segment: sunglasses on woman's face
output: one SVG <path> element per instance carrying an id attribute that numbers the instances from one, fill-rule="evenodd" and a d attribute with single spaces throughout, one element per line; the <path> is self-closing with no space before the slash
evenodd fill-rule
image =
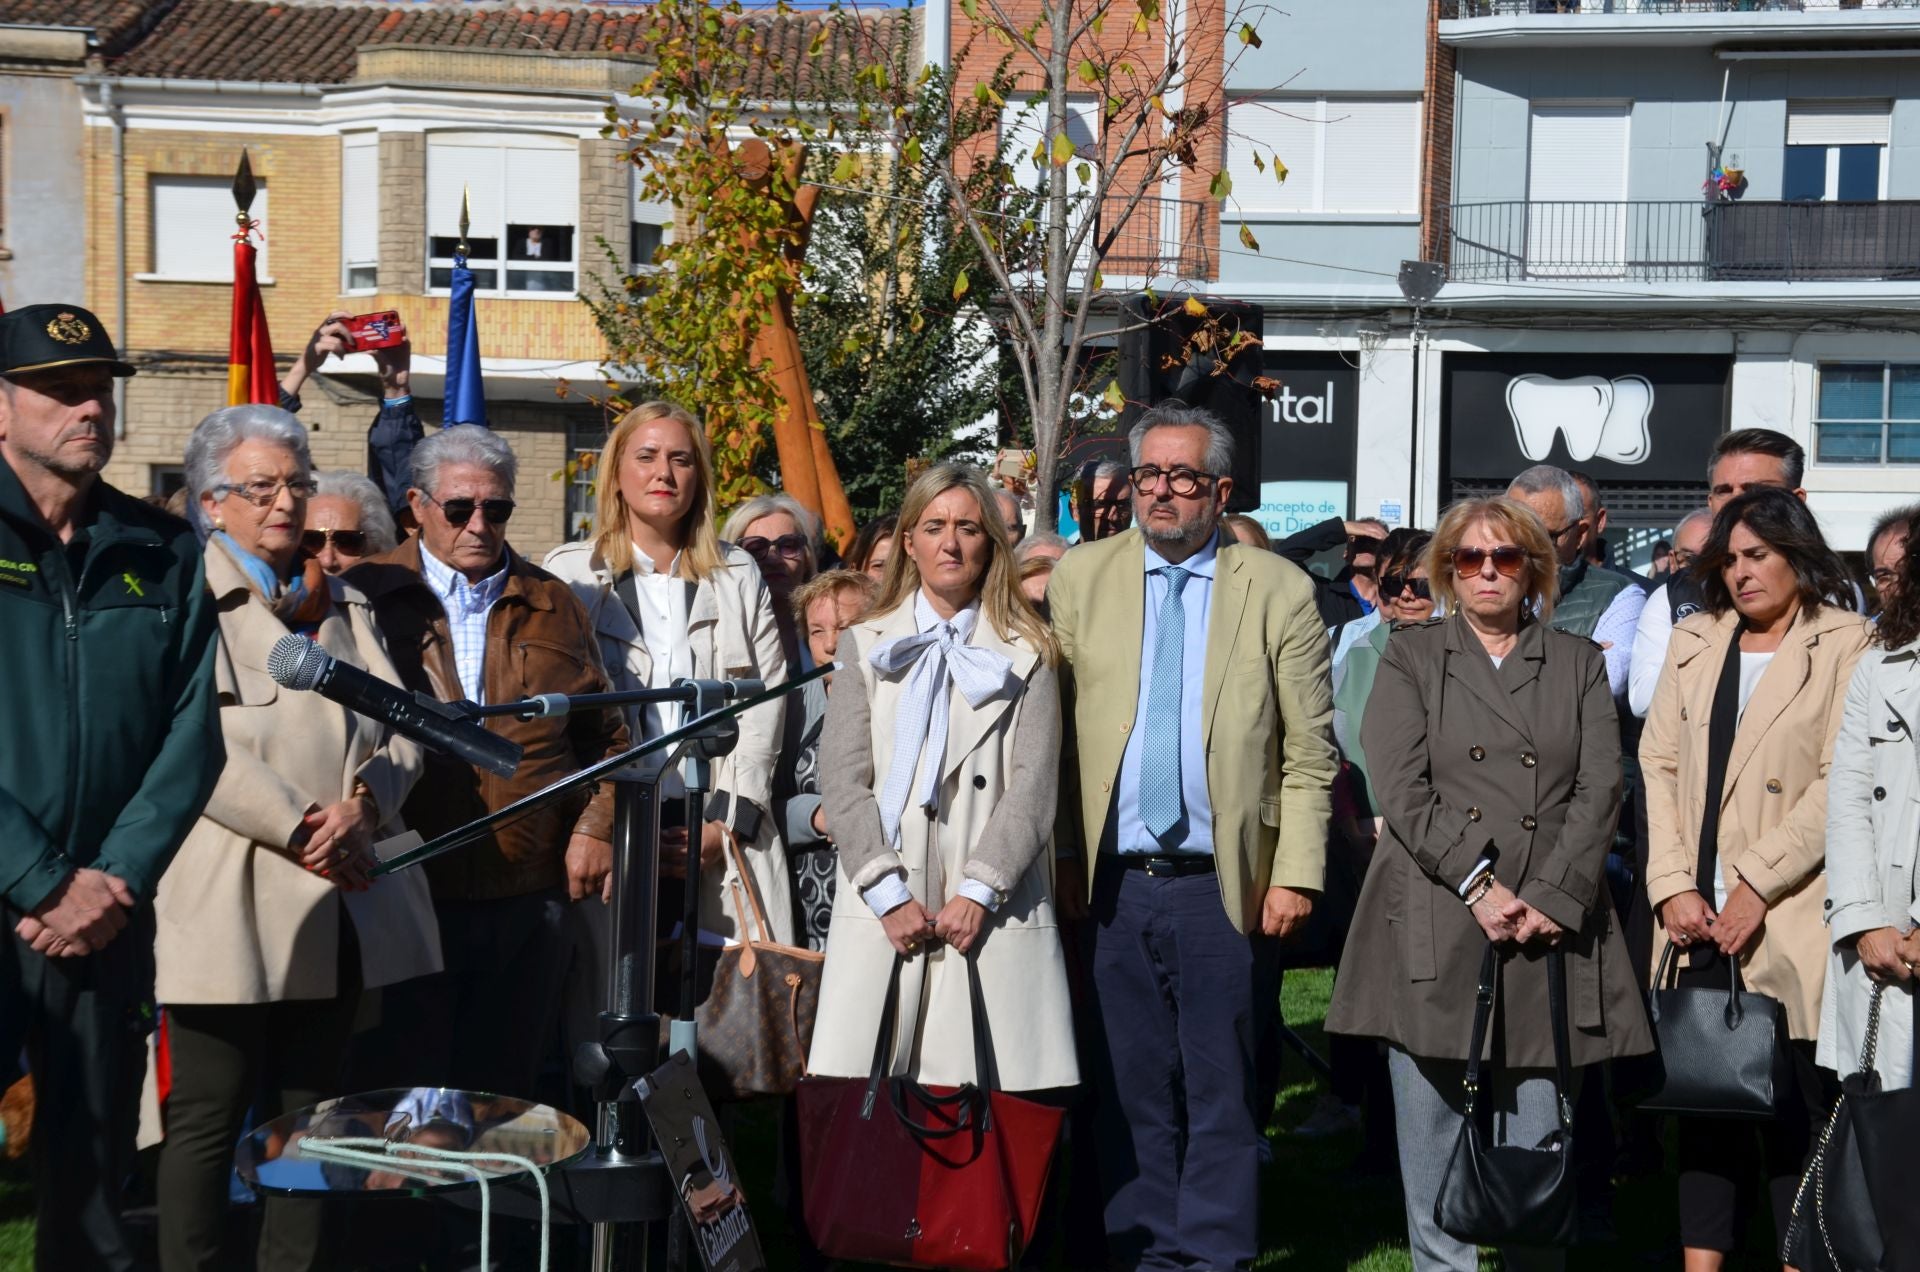
<path id="1" fill-rule="evenodd" d="M 303 532 L 302 545 L 308 553 L 319 554 L 330 541 L 339 554 L 349 556 L 364 556 L 367 549 L 366 532 L 359 530 L 324 529 L 310 529 Z"/>
<path id="2" fill-rule="evenodd" d="M 790 559 L 797 559 L 803 556 L 807 547 L 807 539 L 801 534 L 790 534 L 771 539 L 760 536 L 752 536 L 741 539 L 737 545 L 757 560 L 764 559 L 771 553 Z"/>
<path id="3" fill-rule="evenodd" d="M 1386 574 L 1381 577 L 1382 595 L 1390 599 L 1400 597 L 1404 591 L 1410 590 L 1415 598 L 1422 600 L 1431 599 L 1430 579 L 1415 579 L 1404 575 L 1394 574 Z"/>
<path id="4" fill-rule="evenodd" d="M 1484 564 L 1490 557 L 1498 574 L 1507 577 L 1516 577 L 1527 563 L 1527 555 L 1523 548 L 1513 545 L 1501 545 L 1490 550 L 1474 547 L 1460 547 L 1453 550 L 1452 558 L 1457 574 L 1464 576 L 1480 575 Z"/>

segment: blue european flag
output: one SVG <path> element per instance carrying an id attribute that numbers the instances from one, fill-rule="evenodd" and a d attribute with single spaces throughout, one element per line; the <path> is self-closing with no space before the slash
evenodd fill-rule
<path id="1" fill-rule="evenodd" d="M 487 426 L 474 294 L 475 281 L 463 254 L 455 254 L 452 272 L 444 391 L 443 426 L 471 424 Z"/>

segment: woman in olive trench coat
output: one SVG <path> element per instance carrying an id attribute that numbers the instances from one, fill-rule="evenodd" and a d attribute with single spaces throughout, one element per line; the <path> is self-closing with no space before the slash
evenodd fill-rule
<path id="1" fill-rule="evenodd" d="M 1554 576 L 1549 539 L 1531 512 L 1507 499 L 1455 505 L 1436 532 L 1428 559 L 1436 595 L 1448 595 L 1449 617 L 1397 629 L 1383 656 L 1361 729 L 1385 826 L 1358 903 L 1327 1024 L 1328 1031 L 1383 1039 L 1389 1044 L 1415 1270 L 1475 1266 L 1472 1251 L 1432 1227 L 1432 1205 L 1458 1124 L 1479 972 L 1489 938 L 1460 895 L 1489 859 L 1497 883 L 1562 929 L 1553 945 L 1566 953 L 1571 1066 L 1650 1051 L 1652 1039 L 1623 939 L 1601 878 L 1617 815 L 1621 771 L 1618 722 L 1599 647 L 1530 616 L 1551 607 Z M 1502 996 L 1487 1050 L 1495 1068 L 1494 1104 L 1508 1113 L 1505 1135 L 1535 1143 L 1541 1130 L 1516 1103 L 1515 1086 L 1550 1082 L 1554 1061 L 1548 1003 L 1546 941 L 1503 942 Z M 1453 548 L 1463 545 L 1515 545 L 1527 551 L 1511 648 L 1495 664 L 1457 594 Z M 1483 563 L 1489 585 L 1499 584 L 1495 562 Z M 1523 1265 L 1555 1264 L 1543 1251 Z M 1462 580 L 1468 591 L 1481 580 L 1477 570 Z"/>

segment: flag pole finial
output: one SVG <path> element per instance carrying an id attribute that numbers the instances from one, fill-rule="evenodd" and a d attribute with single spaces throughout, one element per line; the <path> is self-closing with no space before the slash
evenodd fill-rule
<path id="1" fill-rule="evenodd" d="M 250 221 L 250 209 L 257 193 L 257 186 L 251 167 L 248 151 L 243 147 L 232 185 L 232 193 L 237 207 L 236 221 L 244 231 Z"/>
<path id="2" fill-rule="evenodd" d="M 467 239 L 470 227 L 470 186 L 463 186 L 463 195 L 461 212 L 459 224 L 459 235 L 458 251 L 463 257 L 469 254 L 470 250 Z"/>

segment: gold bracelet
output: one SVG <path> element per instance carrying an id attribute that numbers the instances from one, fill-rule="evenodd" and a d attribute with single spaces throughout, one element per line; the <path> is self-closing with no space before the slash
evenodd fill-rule
<path id="1" fill-rule="evenodd" d="M 1491 891 L 1495 881 L 1492 872 L 1488 871 L 1470 891 L 1465 900 L 1466 906 L 1470 908 L 1475 905 Z"/>

